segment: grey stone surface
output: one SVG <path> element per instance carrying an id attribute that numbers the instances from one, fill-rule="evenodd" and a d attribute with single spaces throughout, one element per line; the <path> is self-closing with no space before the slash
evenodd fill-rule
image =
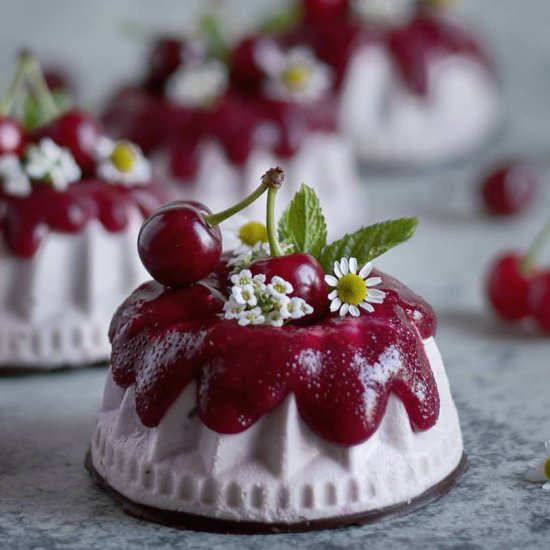
<path id="1" fill-rule="evenodd" d="M 526 462 L 541 452 L 543 440 L 550 437 L 549 403 L 550 341 L 527 327 L 509 327 L 494 320 L 484 302 L 483 279 L 489 260 L 500 250 L 525 246 L 550 213 L 550 122 L 550 45 L 546 28 L 550 10 L 547 0 L 486 0 L 478 3 L 479 20 L 492 32 L 504 79 L 508 123 L 495 143 L 463 165 L 414 174 L 365 174 L 365 212 L 378 217 L 417 214 L 423 219 L 419 231 L 411 243 L 387 255 L 380 264 L 424 295 L 436 308 L 440 317 L 439 341 L 461 417 L 470 468 L 459 487 L 442 500 L 408 516 L 384 521 L 371 526 L 328 532 L 267 537 L 246 537 L 185 533 L 138 521 L 124 515 L 117 505 L 91 483 L 82 465 L 101 395 L 105 371 L 100 368 L 38 376 L 0 379 L 0 547 L 8 549 L 173 548 L 200 549 L 222 548 L 245 550 L 270 547 L 277 549 L 407 549 L 550 548 L 550 494 L 523 479 Z M 493 221 L 481 215 L 475 191 L 480 170 L 495 159 L 511 153 L 536 156 L 546 174 L 544 195 L 530 215 L 515 221 Z"/>

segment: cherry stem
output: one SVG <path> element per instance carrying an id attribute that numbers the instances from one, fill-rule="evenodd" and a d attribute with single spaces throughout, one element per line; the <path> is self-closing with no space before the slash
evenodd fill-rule
<path id="1" fill-rule="evenodd" d="M 269 170 L 263 177 L 260 184 L 253 192 L 240 202 L 229 208 L 218 213 L 207 215 L 205 217 L 206 222 L 212 226 L 216 226 L 246 208 L 258 199 L 266 190 L 280 187 L 284 176 L 281 169 L 278 168 Z"/>
<path id="2" fill-rule="evenodd" d="M 27 77 L 30 85 L 46 118 L 46 122 L 59 116 L 60 111 L 44 77 L 44 76 L 39 64 L 33 56 L 29 54 L 24 54 L 26 57 L 26 61 Z"/>
<path id="3" fill-rule="evenodd" d="M 272 257 L 280 257 L 284 255 L 283 251 L 278 240 L 276 224 L 275 223 L 275 201 L 278 188 L 271 188 L 268 190 L 267 201 L 267 232 L 270 249 L 270 253 Z"/>
<path id="4" fill-rule="evenodd" d="M 550 239 L 550 219 L 544 226 L 531 245 L 521 263 L 520 268 L 523 273 L 528 274 L 535 268 L 537 258 L 542 248 L 548 239 Z"/>
<path id="5" fill-rule="evenodd" d="M 22 53 L 20 56 L 14 72 L 6 91 L 0 102 L 0 115 L 5 116 L 10 114 L 13 104 L 25 77 L 27 70 L 28 58 L 28 54 Z"/>

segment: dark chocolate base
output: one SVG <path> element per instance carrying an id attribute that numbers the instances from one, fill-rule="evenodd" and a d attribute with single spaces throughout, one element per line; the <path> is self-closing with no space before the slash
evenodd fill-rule
<path id="1" fill-rule="evenodd" d="M 239 521 L 220 519 L 175 511 L 165 510 L 133 502 L 113 488 L 103 479 L 93 466 L 90 452 L 88 452 L 84 463 L 94 482 L 121 504 L 124 512 L 130 516 L 183 530 L 189 530 L 231 534 L 270 534 L 313 531 L 318 530 L 340 528 L 368 524 L 390 516 L 400 516 L 411 512 L 443 496 L 453 489 L 466 470 L 468 465 L 465 453 L 455 470 L 445 478 L 419 496 L 409 501 L 379 509 L 345 516 L 338 516 L 292 523 L 265 523 L 249 521 Z"/>

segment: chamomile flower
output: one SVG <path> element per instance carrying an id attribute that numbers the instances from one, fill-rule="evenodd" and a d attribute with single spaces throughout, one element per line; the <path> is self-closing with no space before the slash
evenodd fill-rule
<path id="1" fill-rule="evenodd" d="M 8 195 L 21 197 L 25 197 L 31 194 L 32 190 L 32 185 L 30 180 L 24 169 L 18 156 L 13 154 L 7 154 L 0 157 L 0 180 L 2 184 L 3 192 Z"/>
<path id="2" fill-rule="evenodd" d="M 332 74 L 330 68 L 316 58 L 311 49 L 301 46 L 296 46 L 285 51 L 273 43 L 260 43 L 255 52 L 256 62 L 266 74 L 268 78 L 265 88 L 267 94 L 278 99 L 299 101 L 306 100 L 314 100 L 323 96 L 329 89 L 332 83 Z"/>
<path id="3" fill-rule="evenodd" d="M 365 22 L 386 25 L 398 25 L 403 23 L 410 19 L 414 14 L 417 4 L 417 0 L 352 0 L 351 6 L 354 13 Z"/>
<path id="4" fill-rule="evenodd" d="M 526 476 L 529 481 L 543 483 L 543 490 L 550 490 L 550 439 L 544 443 L 545 449 L 545 456 L 533 460 L 529 463 L 529 467 Z"/>
<path id="5" fill-rule="evenodd" d="M 382 283 L 381 277 L 369 277 L 374 266 L 372 262 L 366 263 L 359 271 L 356 258 L 351 258 L 344 258 L 334 263 L 334 275 L 326 275 L 325 280 L 330 287 L 335 288 L 329 294 L 331 312 L 339 311 L 340 316 L 344 316 L 348 313 L 355 317 L 360 316 L 360 308 L 370 313 L 374 312 L 374 304 L 382 304 L 387 294 L 379 289 L 372 288 Z"/>
<path id="6" fill-rule="evenodd" d="M 108 182 L 129 186 L 143 184 L 150 181 L 152 172 L 150 163 L 138 146 L 128 141 L 113 141 L 108 138 L 104 138 L 99 141 L 96 153 L 98 160 L 97 172 L 99 177 Z"/>
<path id="7" fill-rule="evenodd" d="M 224 94 L 228 86 L 229 77 L 227 67 L 221 62 L 217 60 L 208 60 L 204 61 L 196 61 L 185 64 L 174 74 L 170 78 L 167 84 L 166 94 L 173 101 L 192 108 L 202 107 L 206 107 L 212 104 Z"/>
<path id="8" fill-rule="evenodd" d="M 59 146 L 52 140 L 48 138 L 44 138 L 39 143 L 28 146 L 26 152 L 25 169 L 29 177 L 34 180 L 41 181 L 47 181 L 58 191 L 66 190 L 69 185 L 81 179 L 81 171 L 73 156 L 69 150 Z"/>

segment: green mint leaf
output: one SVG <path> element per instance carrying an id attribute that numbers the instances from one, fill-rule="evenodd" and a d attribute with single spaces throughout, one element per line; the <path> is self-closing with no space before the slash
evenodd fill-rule
<path id="1" fill-rule="evenodd" d="M 418 223 L 418 218 L 404 218 L 382 222 L 368 227 L 363 227 L 354 233 L 348 234 L 326 247 L 321 258 L 321 263 L 326 272 L 332 272 L 334 262 L 344 257 L 355 257 L 361 266 L 409 239 L 414 233 Z"/>
<path id="2" fill-rule="evenodd" d="M 326 244 L 327 235 L 326 222 L 317 196 L 312 188 L 303 184 L 296 194 L 287 209 L 280 218 L 278 230 L 280 240 L 288 242 L 296 252 L 305 252 L 320 260 L 322 251 Z"/>

